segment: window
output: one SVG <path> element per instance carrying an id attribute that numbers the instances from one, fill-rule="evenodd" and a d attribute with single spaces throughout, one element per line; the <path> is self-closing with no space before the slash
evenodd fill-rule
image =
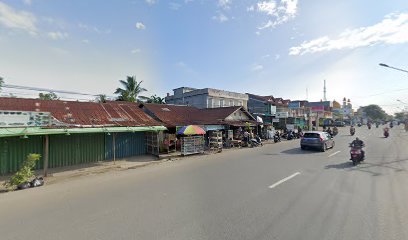
<path id="1" fill-rule="evenodd" d="M 207 108 L 212 108 L 213 106 L 213 99 L 212 98 L 208 98 L 207 101 Z"/>
<path id="2" fill-rule="evenodd" d="M 220 99 L 220 107 L 224 107 L 224 99 Z"/>
<path id="3" fill-rule="evenodd" d="M 234 103 L 233 102 L 235 101 L 231 100 L 228 102 L 230 103 L 229 106 L 234 106 Z"/>

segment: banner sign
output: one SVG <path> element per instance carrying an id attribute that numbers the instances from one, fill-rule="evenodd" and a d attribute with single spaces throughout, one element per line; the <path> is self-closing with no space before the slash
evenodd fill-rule
<path id="1" fill-rule="evenodd" d="M 51 114 L 48 112 L 42 112 L 20 111 L 12 111 L 0 110 L 0 127 L 36 127 L 47 126 L 51 125 Z"/>
<path id="2" fill-rule="evenodd" d="M 311 109 L 312 111 L 317 112 L 323 112 L 324 110 L 324 106 L 312 106 Z"/>
<path id="3" fill-rule="evenodd" d="M 278 123 L 279 123 L 280 119 L 279 118 L 275 118 L 271 120 L 273 121 L 271 122 Z"/>
<path id="4" fill-rule="evenodd" d="M 271 114 L 274 115 L 276 114 L 276 106 L 271 106 Z"/>
<path id="5" fill-rule="evenodd" d="M 276 112 L 276 117 L 279 118 L 288 118 L 289 115 L 288 112 Z"/>
<path id="6" fill-rule="evenodd" d="M 288 108 L 291 109 L 300 108 L 300 102 L 292 102 L 288 103 Z"/>

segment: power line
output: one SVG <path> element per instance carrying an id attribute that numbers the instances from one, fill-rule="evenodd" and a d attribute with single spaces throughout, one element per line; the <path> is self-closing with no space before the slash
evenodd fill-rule
<path id="1" fill-rule="evenodd" d="M 34 91 L 45 92 L 49 92 L 66 94 L 79 95 L 86 96 L 90 96 L 97 97 L 101 94 L 93 94 L 76 92 L 68 91 L 53 89 L 41 88 L 25 86 L 15 85 L 8 84 L 4 84 L 3 86 L 4 88 L 17 89 Z M 113 97 L 111 96 L 106 96 L 109 97 Z"/>

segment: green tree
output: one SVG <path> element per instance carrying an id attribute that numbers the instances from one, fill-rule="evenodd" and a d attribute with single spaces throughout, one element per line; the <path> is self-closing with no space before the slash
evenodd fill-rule
<path id="1" fill-rule="evenodd" d="M 44 100 L 59 100 L 59 98 L 55 93 L 51 92 L 49 93 L 39 93 L 39 99 Z"/>
<path id="2" fill-rule="evenodd" d="M 22 166 L 14 175 L 10 177 L 9 181 L 7 181 L 3 184 L 9 189 L 13 189 L 20 184 L 25 183 L 31 181 L 34 176 L 33 168 L 34 168 L 37 161 L 41 158 L 41 154 L 33 154 L 33 153 L 28 155 Z"/>
<path id="3" fill-rule="evenodd" d="M 100 94 L 96 99 L 97 102 L 100 103 L 106 103 L 106 102 L 108 99 L 106 95 L 104 94 Z"/>
<path id="4" fill-rule="evenodd" d="M 141 85 L 143 81 L 137 82 L 136 80 L 136 76 L 127 76 L 126 82 L 125 80 L 119 80 L 119 81 L 123 87 L 124 88 L 117 88 L 115 92 L 113 93 L 118 94 L 119 94 L 118 100 L 121 101 L 136 102 L 139 100 L 138 97 L 140 93 L 147 91 L 145 88 L 141 87 Z"/>
<path id="5" fill-rule="evenodd" d="M 147 103 L 148 103 L 165 104 L 165 98 L 162 98 L 156 95 L 152 95 L 151 97 L 140 96 L 139 98 Z"/>
<path id="6" fill-rule="evenodd" d="M 369 105 L 368 106 L 362 107 L 362 111 L 365 112 L 367 117 L 372 120 L 381 120 L 386 119 L 389 117 L 386 113 L 380 106 L 373 104 Z"/>
<path id="7" fill-rule="evenodd" d="M 408 119 L 408 112 L 398 112 L 394 114 L 395 119 L 403 120 Z"/>

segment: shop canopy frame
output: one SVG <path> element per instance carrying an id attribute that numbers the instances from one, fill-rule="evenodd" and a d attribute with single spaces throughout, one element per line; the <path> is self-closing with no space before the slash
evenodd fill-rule
<path id="1" fill-rule="evenodd" d="M 0 128 L 0 137 L 32 136 L 39 135 L 72 134 L 89 133 L 108 133 L 131 132 L 135 132 L 158 131 L 163 131 L 168 129 L 163 126 L 148 126 L 146 127 L 102 127 L 80 128 L 43 128 L 39 127 L 7 128 Z"/>

